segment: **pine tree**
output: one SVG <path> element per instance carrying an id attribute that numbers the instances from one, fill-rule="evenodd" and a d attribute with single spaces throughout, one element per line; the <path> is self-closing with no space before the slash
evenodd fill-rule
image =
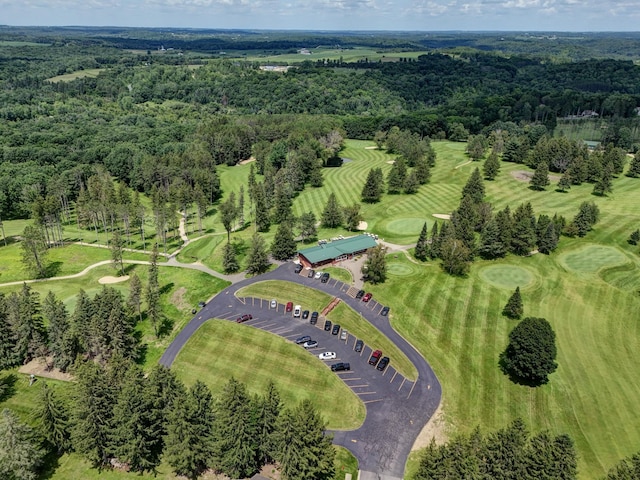
<path id="1" fill-rule="evenodd" d="M 428 258 L 429 254 L 429 247 L 427 235 L 427 225 L 426 221 L 423 225 L 422 229 L 417 241 L 414 253 L 415 258 L 424 261 Z"/>
<path id="2" fill-rule="evenodd" d="M 485 193 L 485 190 L 481 174 L 479 169 L 476 167 L 472 174 L 463 188 L 461 198 L 462 200 L 465 196 L 469 196 L 474 204 L 479 204 L 483 202 Z"/>
<path id="3" fill-rule="evenodd" d="M 12 335 L 15 340 L 15 344 L 14 349 L 17 361 L 25 363 L 35 358 L 45 356 L 47 344 L 46 339 L 46 333 L 41 312 L 41 307 L 38 293 L 34 291 L 29 284 L 24 283 L 20 293 L 13 292 L 7 299 L 7 319 L 12 331 Z"/>
<path id="4" fill-rule="evenodd" d="M 65 404 L 57 397 L 52 389 L 43 381 L 38 395 L 36 407 L 33 413 L 33 417 L 36 423 L 38 432 L 59 454 L 70 449 L 69 414 Z"/>
<path id="5" fill-rule="evenodd" d="M 127 306 L 134 312 L 138 315 L 140 322 L 142 319 L 142 313 L 141 309 L 142 297 L 142 283 L 140 279 L 136 273 L 134 273 L 130 276 L 129 283 L 129 294 L 127 298 Z"/>
<path id="6" fill-rule="evenodd" d="M 292 205 L 292 194 L 288 185 L 284 183 L 279 183 L 276 187 L 274 199 L 274 209 L 272 219 L 274 224 L 279 224 L 283 222 L 289 222 L 293 220 Z"/>
<path id="7" fill-rule="evenodd" d="M 36 278 L 42 278 L 46 276 L 47 256 L 48 248 L 44 233 L 40 226 L 34 224 L 32 225 L 27 225 L 23 231 L 22 238 L 20 245 L 22 249 L 22 261 L 28 272 Z"/>
<path id="8" fill-rule="evenodd" d="M 419 185 L 424 185 L 429 181 L 431 174 L 430 170 L 430 166 L 428 160 L 423 157 L 420 157 L 415 161 L 414 172 Z"/>
<path id="9" fill-rule="evenodd" d="M 406 177 L 403 185 L 404 193 L 409 194 L 413 194 L 417 192 L 419 187 L 419 182 L 415 170 L 414 168 Z"/>
<path id="10" fill-rule="evenodd" d="M 507 246 L 502 241 L 500 237 L 500 229 L 496 220 L 495 219 L 491 219 L 482 230 L 480 244 L 478 252 L 481 257 L 485 259 L 490 259 L 501 258 L 505 256 L 507 252 Z"/>
<path id="11" fill-rule="evenodd" d="M 146 288 L 147 315 L 154 329 L 155 336 L 158 338 L 160 318 L 160 292 L 158 280 L 158 248 L 157 244 L 154 244 L 149 267 L 147 289 Z"/>
<path id="12" fill-rule="evenodd" d="M 297 247 L 292 229 L 289 222 L 286 221 L 281 223 L 278 227 L 271 246 L 271 254 L 274 259 L 284 261 L 296 255 Z"/>
<path id="13" fill-rule="evenodd" d="M 381 245 L 379 245 L 368 251 L 367 259 L 363 265 L 362 272 L 366 281 L 374 284 L 383 283 L 386 279 L 386 274 L 387 270 L 386 263 L 386 248 Z"/>
<path id="14" fill-rule="evenodd" d="M 394 162 L 392 167 L 387 176 L 387 192 L 390 194 L 397 194 L 401 192 L 403 188 L 407 172 L 406 171 L 406 165 L 402 157 L 398 157 Z"/>
<path id="15" fill-rule="evenodd" d="M 433 226 L 431 234 L 430 241 L 429 255 L 431 259 L 439 258 L 440 250 L 440 237 L 438 225 L 438 222 L 436 221 Z"/>
<path id="16" fill-rule="evenodd" d="M 0 414 L 0 478 L 10 480 L 35 480 L 38 476 L 38 469 L 44 461 L 44 453 L 39 447 L 33 433 L 32 429 L 21 421 L 13 412 L 5 408 Z"/>
<path id="17" fill-rule="evenodd" d="M 228 274 L 237 272 L 240 267 L 236 257 L 235 248 L 230 243 L 226 243 L 223 250 L 223 266 L 224 272 Z"/>
<path id="18" fill-rule="evenodd" d="M 497 176 L 500 170 L 500 161 L 496 152 L 492 151 L 487 159 L 484 163 L 483 167 L 484 175 L 487 180 L 494 180 Z"/>
<path id="19" fill-rule="evenodd" d="M 519 205 L 513 215 L 513 226 L 511 242 L 511 250 L 518 255 L 529 255 L 536 244 L 535 219 L 533 215 L 533 210 L 531 204 L 529 203 Z"/>
<path id="20" fill-rule="evenodd" d="M 561 192 L 564 192 L 570 189 L 572 183 L 570 169 L 567 169 L 563 174 L 558 182 L 557 186 L 557 190 Z"/>
<path id="21" fill-rule="evenodd" d="M 63 302 L 57 299 L 51 290 L 43 303 L 43 314 L 48 322 L 48 329 L 49 351 L 53 356 L 54 366 L 65 372 L 75 360 L 76 356 L 79 352 L 76 346 L 75 340 L 72 336 L 67 310 Z"/>
<path id="22" fill-rule="evenodd" d="M 631 233 L 627 242 L 632 245 L 637 245 L 640 240 L 640 229 L 638 229 Z"/>
<path id="23" fill-rule="evenodd" d="M 343 212 L 344 221 L 346 229 L 350 231 L 356 231 L 360 223 L 363 219 L 360 209 L 361 209 L 360 203 L 355 203 L 352 205 L 344 207 Z"/>
<path id="24" fill-rule="evenodd" d="M 315 215 L 311 212 L 307 212 L 302 214 L 299 219 L 300 235 L 304 241 L 306 241 L 314 238 L 317 236 L 316 219 Z"/>
<path id="25" fill-rule="evenodd" d="M 523 314 L 523 305 L 522 298 L 520 292 L 519 285 L 509 299 L 503 310 L 502 314 L 507 317 L 513 319 L 520 319 Z"/>
<path id="26" fill-rule="evenodd" d="M 264 183 L 256 184 L 254 189 L 255 223 L 257 231 L 264 232 L 268 231 L 270 226 L 269 208 L 266 199 Z"/>
<path id="27" fill-rule="evenodd" d="M 208 468 L 213 454 L 213 426 L 214 420 L 212 406 L 212 396 L 210 391 L 202 381 L 197 381 L 189 391 L 189 392 L 174 401 L 168 418 L 166 444 L 164 456 L 176 474 L 194 478 Z"/>
<path id="28" fill-rule="evenodd" d="M 216 467 L 232 478 L 249 478 L 259 470 L 258 460 L 257 427 L 254 415 L 252 401 L 247 392 L 245 385 L 231 378 L 223 388 L 215 409 L 214 433 L 215 451 L 214 455 Z"/>
<path id="29" fill-rule="evenodd" d="M 602 172 L 600 178 L 596 182 L 593 189 L 593 194 L 600 196 L 604 196 L 608 193 L 612 192 L 613 167 L 614 169 L 613 164 L 610 162 L 603 167 Z"/>
<path id="30" fill-rule="evenodd" d="M 382 193 L 381 185 L 378 180 L 377 175 L 374 169 L 371 169 L 368 174 L 361 195 L 362 201 L 366 203 L 375 203 L 379 201 L 381 197 Z"/>
<path id="31" fill-rule="evenodd" d="M 21 363 L 14 348 L 15 344 L 15 339 L 13 331 L 10 325 L 7 310 L 8 309 L 7 300 L 4 294 L 0 292 L 0 371 L 18 364 Z M 0 387 L 0 395 L 2 394 L 2 390 Z"/>
<path id="32" fill-rule="evenodd" d="M 257 275 L 267 271 L 270 265 L 264 239 L 257 232 L 253 235 L 247 262 L 247 273 Z"/>
<path id="33" fill-rule="evenodd" d="M 571 224 L 574 226 L 577 235 L 581 237 L 585 236 L 592 228 L 599 219 L 599 208 L 592 202 L 584 202 L 580 205 L 578 214 L 574 218 Z"/>
<path id="34" fill-rule="evenodd" d="M 334 193 L 332 192 L 329 196 L 326 204 L 322 214 L 321 222 L 324 227 L 331 228 L 335 228 L 341 226 L 343 221 L 342 210 L 340 206 Z"/>
<path id="35" fill-rule="evenodd" d="M 557 246 L 559 239 L 555 224 L 554 222 L 550 222 L 547 226 L 544 232 L 538 241 L 538 251 L 544 254 L 548 254 L 555 250 Z"/>
<path id="36" fill-rule="evenodd" d="M 544 190 L 549 184 L 549 169 L 548 164 L 544 161 L 540 161 L 538 164 L 530 182 L 530 187 L 535 190 Z"/>
<path id="37" fill-rule="evenodd" d="M 279 392 L 273 382 L 269 382 L 266 393 L 263 397 L 258 398 L 256 411 L 257 415 L 256 436 L 257 434 L 258 455 L 262 464 L 273 462 L 275 453 L 274 436 L 276 432 L 277 421 L 280 415 L 282 408 Z"/>
<path id="38" fill-rule="evenodd" d="M 110 241 L 110 246 L 112 261 L 115 269 L 119 271 L 118 275 L 124 275 L 123 248 L 124 250 L 125 243 L 119 230 L 115 229 L 112 233 L 112 237 Z"/>
<path id="39" fill-rule="evenodd" d="M 626 175 L 633 178 L 637 178 L 640 177 L 640 151 L 637 151 L 632 160 L 629 168 Z"/>
<path id="40" fill-rule="evenodd" d="M 461 240 L 470 251 L 473 252 L 475 248 L 475 227 L 478 222 L 477 204 L 474 204 L 472 198 L 467 195 L 462 199 L 458 208 L 451 215 L 451 224 L 453 227 L 455 238 Z"/>
<path id="41" fill-rule="evenodd" d="M 228 243 L 230 242 L 230 234 L 232 230 L 236 220 L 237 216 L 237 210 L 234 192 L 231 192 L 227 200 L 222 203 L 219 208 L 221 221 L 227 233 Z"/>

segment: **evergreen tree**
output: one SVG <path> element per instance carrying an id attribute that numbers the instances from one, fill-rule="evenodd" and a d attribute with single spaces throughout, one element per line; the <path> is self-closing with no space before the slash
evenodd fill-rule
<path id="1" fill-rule="evenodd" d="M 509 299 L 503 310 L 502 314 L 507 317 L 513 319 L 520 319 L 523 314 L 523 303 L 520 292 L 519 285 Z"/>
<path id="2" fill-rule="evenodd" d="M 274 259 L 284 261 L 294 256 L 297 251 L 297 247 L 292 229 L 289 221 L 281 222 L 278 227 L 271 246 L 271 254 Z"/>
<path id="3" fill-rule="evenodd" d="M 65 372 L 74 361 L 76 356 L 79 352 L 77 347 L 77 343 L 72 335 L 67 311 L 63 302 L 56 299 L 55 295 L 50 291 L 45 299 L 43 306 L 43 314 L 48 322 L 47 334 L 49 342 L 49 351 L 53 356 L 54 366 Z"/>
<path id="4" fill-rule="evenodd" d="M 300 235 L 304 241 L 306 241 L 314 238 L 317 236 L 316 219 L 315 215 L 311 212 L 307 212 L 302 214 L 299 219 Z"/>
<path id="5" fill-rule="evenodd" d="M 254 189 L 255 223 L 257 231 L 264 232 L 268 231 L 270 226 L 269 208 L 266 199 L 264 184 L 257 184 Z"/>
<path id="6" fill-rule="evenodd" d="M 557 365 L 555 361 L 557 353 L 555 342 L 555 334 L 548 321 L 542 318 L 526 317 L 509 334 L 509 344 L 506 349 L 501 355 L 500 361 L 503 371 L 511 375 L 516 379 L 535 386 L 546 383 L 549 375 L 557 369 Z"/>
<path id="7" fill-rule="evenodd" d="M 21 362 L 17 355 L 14 347 L 15 345 L 15 340 L 12 328 L 9 323 L 7 300 L 4 294 L 0 292 L 0 371 L 18 364 Z M 2 394 L 2 390 L 0 387 L 0 395 Z"/>
<path id="8" fill-rule="evenodd" d="M 224 272 L 228 274 L 237 272 L 240 267 L 236 257 L 235 248 L 230 243 L 226 243 L 223 250 L 223 266 Z"/>
<path id="9" fill-rule="evenodd" d="M 429 255 L 429 247 L 427 235 L 427 225 L 426 221 L 423 225 L 422 229 L 417 241 L 414 253 L 415 257 L 420 260 L 425 261 Z"/>
<path id="10" fill-rule="evenodd" d="M 147 312 L 148 317 L 154 329 L 155 336 L 158 337 L 161 310 L 160 307 L 160 291 L 158 279 L 158 248 L 157 244 L 154 244 L 149 267 L 147 288 L 146 290 Z"/>
<path id="11" fill-rule="evenodd" d="M 534 190 L 544 190 L 549 184 L 549 169 L 548 165 L 546 161 L 540 161 L 538 164 L 530 182 L 530 187 Z"/>
<path id="12" fill-rule="evenodd" d="M 379 201 L 381 197 L 382 193 L 382 187 L 376 174 L 375 169 L 371 169 L 368 174 L 361 195 L 362 201 L 366 203 L 375 203 Z"/>
<path id="13" fill-rule="evenodd" d="M 258 452 L 259 459 L 263 465 L 274 461 L 275 450 L 274 439 L 274 435 L 276 435 L 276 427 L 282 408 L 279 392 L 273 382 L 269 382 L 266 394 L 262 397 L 258 398 L 256 410 L 257 416 L 257 422 L 256 429 Z"/>
<path id="14" fill-rule="evenodd" d="M 202 381 L 197 381 L 187 394 L 177 398 L 174 402 L 168 418 L 165 457 L 167 461 L 177 475 L 182 475 L 191 479 L 195 478 L 209 467 L 214 452 L 213 447 L 213 426 L 214 420 L 212 406 L 212 394 Z"/>
<path id="15" fill-rule="evenodd" d="M 413 173 L 415 173 L 416 178 L 419 185 L 424 185 L 429 181 L 431 174 L 430 170 L 430 166 L 428 160 L 423 157 L 420 157 L 416 160 L 414 168 Z"/>
<path id="16" fill-rule="evenodd" d="M 414 168 L 406 177 L 403 185 L 404 193 L 409 194 L 413 194 L 417 192 L 419 187 L 419 182 L 415 170 Z"/>
<path id="17" fill-rule="evenodd" d="M 110 248 L 112 260 L 115 269 L 119 271 L 119 275 L 123 275 L 125 274 L 124 270 L 123 253 L 125 242 L 119 230 L 115 229 L 112 233 L 112 237 L 110 241 Z"/>
<path id="18" fill-rule="evenodd" d="M 513 232 L 513 221 L 510 210 L 509 206 L 504 207 L 506 208 L 497 213 L 495 217 L 496 223 L 498 227 L 499 233 L 499 239 L 509 250 L 511 245 Z"/>
<path id="19" fill-rule="evenodd" d="M 34 223 L 33 225 L 27 225 L 23 231 L 22 238 L 20 245 L 22 249 L 22 261 L 27 271 L 36 278 L 42 278 L 46 276 L 47 256 L 48 248 L 43 229 Z"/>
<path id="20" fill-rule="evenodd" d="M 232 478 L 249 478 L 259 470 L 258 460 L 259 456 L 257 440 L 258 431 L 251 398 L 246 391 L 245 385 L 231 378 L 222 390 L 221 395 L 216 404 L 215 413 L 214 429 L 215 453 L 214 457 L 217 468 Z"/>
<path id="21" fill-rule="evenodd" d="M 476 206 L 471 197 L 467 195 L 462 199 L 458 208 L 451 215 L 451 224 L 453 228 L 455 238 L 463 242 L 469 251 L 473 252 L 475 248 L 475 227 L 478 222 L 478 216 Z"/>
<path id="22" fill-rule="evenodd" d="M 633 178 L 637 178 L 640 177 L 640 151 L 637 151 L 632 160 L 629 168 L 626 175 Z"/>
<path id="23" fill-rule="evenodd" d="M 29 426 L 21 422 L 15 414 L 6 408 L 0 414 L 0 477 L 4 480 L 35 480 L 38 476 L 38 468 L 42 465 L 44 458 L 44 453 L 39 447 L 32 430 Z"/>
<path id="24" fill-rule="evenodd" d="M 555 224 L 552 220 L 547 226 L 544 232 L 540 238 L 538 242 L 538 251 L 544 254 L 548 254 L 555 250 L 557 246 L 559 239 Z"/>
<path id="25" fill-rule="evenodd" d="M 640 229 L 638 229 L 633 232 L 632 232 L 627 241 L 629 244 L 633 245 L 637 245 L 640 240 Z"/>
<path id="26" fill-rule="evenodd" d="M 329 228 L 335 228 L 341 226 L 343 222 L 342 211 L 340 206 L 334 193 L 332 192 L 329 196 L 327 202 L 323 211 L 321 220 L 322 226 Z"/>
<path id="27" fill-rule="evenodd" d="M 142 283 L 140 279 L 136 273 L 134 273 L 130 276 L 129 283 L 129 294 L 127 298 L 127 305 L 132 311 L 138 315 L 140 322 L 142 319 L 141 305 L 142 301 Z"/>
<path id="28" fill-rule="evenodd" d="M 55 394 L 46 382 L 42 382 L 35 409 L 33 415 L 39 434 L 59 453 L 70 450 L 69 414 L 65 405 Z"/>
<path id="29" fill-rule="evenodd" d="M 402 157 L 395 158 L 395 160 L 387 176 L 387 192 L 390 194 L 396 194 L 402 192 L 407 174 L 407 169 L 405 161 Z"/>
<path id="30" fill-rule="evenodd" d="M 484 156 L 485 150 L 485 137 L 482 135 L 469 135 L 467 142 L 467 147 L 466 151 L 472 161 L 478 161 Z"/>
<path id="31" fill-rule="evenodd" d="M 232 230 L 236 220 L 237 216 L 237 210 L 234 192 L 231 192 L 227 200 L 220 204 L 220 215 L 221 221 L 227 233 L 227 238 L 229 244 L 230 241 L 230 234 Z"/>
<path id="32" fill-rule="evenodd" d="M 247 273 L 257 275 L 267 271 L 270 265 L 264 239 L 257 232 L 253 235 L 247 261 Z"/>
<path id="33" fill-rule="evenodd" d="M 494 180 L 497 176 L 500 170 L 500 161 L 497 153 L 493 150 L 483 165 L 484 175 L 487 180 Z"/>
<path id="34" fill-rule="evenodd" d="M 485 193 L 485 189 L 480 171 L 477 167 L 471 175 L 463 188 L 461 198 L 462 200 L 465 196 L 469 196 L 474 204 L 479 204 L 483 202 Z"/>
<path id="35" fill-rule="evenodd" d="M 111 426 L 115 398 L 113 390 L 102 367 L 93 362 L 85 362 L 76 371 L 76 381 L 74 399 L 71 413 L 72 421 L 71 436 L 73 449 L 84 457 L 95 466 L 104 466 L 108 460 L 109 434 Z"/>
<path id="36" fill-rule="evenodd" d="M 470 266 L 471 252 L 462 241 L 451 237 L 444 239 L 444 240 L 440 248 L 441 267 L 447 274 L 458 276 L 464 276 L 469 272 Z"/>
<path id="37" fill-rule="evenodd" d="M 511 243 L 511 249 L 515 254 L 525 256 L 530 254 L 536 244 L 535 218 L 533 215 L 533 210 L 531 204 L 529 203 L 519 205 L 516 209 L 513 216 L 513 227 Z"/>
<path id="38" fill-rule="evenodd" d="M 614 171 L 614 165 L 610 162 L 603 167 L 602 172 L 599 178 L 594 185 L 593 194 L 600 196 L 604 196 L 608 193 L 612 193 L 612 182 Z"/>
<path id="39" fill-rule="evenodd" d="M 292 205 L 292 194 L 288 185 L 281 181 L 276 187 L 274 199 L 274 209 L 272 219 L 274 224 L 279 224 L 283 222 L 289 222 L 293 220 Z"/>
<path id="40" fill-rule="evenodd" d="M 431 259 L 439 258 L 440 252 L 440 244 L 441 246 L 438 224 L 437 220 L 433 226 L 431 233 L 429 254 Z"/>
<path id="41" fill-rule="evenodd" d="M 580 206 L 578 212 L 572 222 L 578 236 L 583 237 L 588 233 L 599 219 L 599 208 L 592 202 L 583 202 Z"/>
<path id="42" fill-rule="evenodd" d="M 502 241 L 500 235 L 500 229 L 496 220 L 492 218 L 485 226 L 482 231 L 481 236 L 480 245 L 478 249 L 478 252 L 481 257 L 485 259 L 490 259 L 501 258 L 505 256 L 507 252 L 507 246 Z"/>
<path id="43" fill-rule="evenodd" d="M 353 205 L 344 207 L 343 212 L 344 221 L 346 229 L 350 231 L 356 231 L 359 225 L 363 218 L 360 209 L 361 207 L 359 203 L 354 203 Z"/>
<path id="44" fill-rule="evenodd" d="M 570 169 L 567 169 L 563 174 L 558 182 L 557 186 L 557 190 L 561 192 L 564 192 L 570 189 L 571 187 L 572 182 L 571 178 Z"/>
<path id="45" fill-rule="evenodd" d="M 485 457 L 481 470 L 484 478 L 492 479 L 496 478 L 513 479 L 520 479 L 524 477 L 525 473 L 523 469 L 524 463 L 524 452 L 528 435 L 528 432 L 524 423 L 520 418 L 516 418 L 508 427 L 497 431 L 488 436 L 482 450 Z"/>
<path id="46" fill-rule="evenodd" d="M 365 281 L 375 284 L 382 283 L 386 280 L 386 274 L 387 270 L 386 263 L 386 248 L 381 245 L 379 245 L 369 250 L 367 255 L 367 259 L 363 265 L 362 270 Z"/>
<path id="47" fill-rule="evenodd" d="M 305 399 L 293 410 L 286 410 L 278 419 L 275 436 L 275 456 L 280 466 L 283 480 L 303 480 L 307 479 L 322 480 L 328 480 L 334 477 L 334 465 L 335 451 L 331 443 L 331 437 L 324 435 L 325 425 L 309 400 Z"/>
<path id="48" fill-rule="evenodd" d="M 26 363 L 35 358 L 45 356 L 47 352 L 46 332 L 43 321 L 40 302 L 38 293 L 34 291 L 29 284 L 24 283 L 20 293 L 13 292 L 7 299 L 7 319 L 12 331 L 12 336 L 15 341 L 14 350 L 17 360 L 22 363 Z"/>
<path id="49" fill-rule="evenodd" d="M 608 471 L 606 478 L 603 480 L 637 480 L 640 476 L 640 453 L 635 453 L 630 457 L 622 460 Z"/>

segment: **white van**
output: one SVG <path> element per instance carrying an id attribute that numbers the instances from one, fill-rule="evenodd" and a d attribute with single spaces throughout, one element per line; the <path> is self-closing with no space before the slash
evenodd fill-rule
<path id="1" fill-rule="evenodd" d="M 293 316 L 297 318 L 301 316 L 301 307 L 300 305 L 296 305 L 294 309 L 294 313 Z"/>

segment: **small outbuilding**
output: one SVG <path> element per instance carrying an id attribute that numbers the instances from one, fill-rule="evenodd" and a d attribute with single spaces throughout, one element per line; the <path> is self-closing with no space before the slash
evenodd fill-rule
<path id="1" fill-rule="evenodd" d="M 362 234 L 356 236 L 328 241 L 324 240 L 320 240 L 316 246 L 297 251 L 300 263 L 306 267 L 316 268 L 325 265 L 331 264 L 352 258 L 356 255 L 363 253 L 377 246 L 376 236 L 368 234 Z"/>

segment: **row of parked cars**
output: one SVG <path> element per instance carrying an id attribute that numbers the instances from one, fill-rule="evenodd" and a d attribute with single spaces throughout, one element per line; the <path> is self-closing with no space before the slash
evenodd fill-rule
<path id="1" fill-rule="evenodd" d="M 330 278 L 330 274 L 327 272 L 315 271 L 314 269 L 310 269 L 307 274 L 307 277 L 310 278 L 320 279 L 322 283 L 327 283 Z M 294 271 L 296 274 L 300 274 L 304 268 L 302 264 L 296 264 Z"/>

